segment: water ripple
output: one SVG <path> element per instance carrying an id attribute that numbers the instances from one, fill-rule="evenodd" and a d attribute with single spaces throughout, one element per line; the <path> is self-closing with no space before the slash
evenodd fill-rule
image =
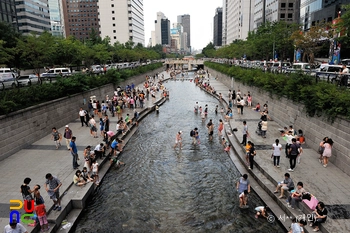
<path id="1" fill-rule="evenodd" d="M 212 142 L 208 142 L 206 126 L 201 121 L 200 116 L 193 113 L 193 106 L 196 100 L 203 106 L 208 103 L 209 109 L 208 118 L 212 118 L 215 125 L 221 117 L 214 114 L 214 109 L 218 102 L 207 94 L 201 91 L 191 83 L 186 82 L 169 82 L 165 85 L 170 89 L 171 99 L 161 107 L 159 115 L 153 113 L 148 116 L 139 124 L 139 128 L 126 146 L 121 159 L 128 165 L 120 169 L 113 167 L 106 176 L 102 185 L 98 188 L 83 214 L 76 228 L 76 232 L 196 232 L 284 232 L 280 225 L 267 223 L 265 219 L 254 219 L 254 207 L 263 203 L 253 192 L 249 198 L 251 209 L 241 211 L 238 207 L 238 195 L 235 189 L 235 182 L 239 176 L 237 169 L 224 151 L 216 135 Z M 191 140 L 188 132 L 198 126 L 201 144 L 196 146 L 190 144 Z M 183 131 L 184 146 L 182 151 L 173 149 L 176 134 L 179 130 Z"/>

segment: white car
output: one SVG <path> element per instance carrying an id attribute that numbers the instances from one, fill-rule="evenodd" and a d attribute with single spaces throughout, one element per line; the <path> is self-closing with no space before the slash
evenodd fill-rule
<path id="1" fill-rule="evenodd" d="M 17 80 L 19 86 L 26 86 L 35 85 L 40 83 L 39 79 L 37 75 L 32 74 L 28 76 L 20 76 Z"/>
<path id="2" fill-rule="evenodd" d="M 16 88 L 18 85 L 16 78 L 16 73 L 12 72 L 9 68 L 0 68 L 0 90 L 11 88 Z"/>
<path id="3" fill-rule="evenodd" d="M 71 75 L 71 72 L 69 68 L 52 68 L 54 69 L 50 69 L 46 72 L 41 74 L 40 76 L 43 78 L 56 78 L 58 76 L 66 77 Z"/>

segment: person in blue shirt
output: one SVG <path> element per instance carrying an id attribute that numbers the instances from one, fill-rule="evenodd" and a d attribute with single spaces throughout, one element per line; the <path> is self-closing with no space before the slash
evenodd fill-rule
<path id="1" fill-rule="evenodd" d="M 70 148 L 71 154 L 73 158 L 73 169 L 78 169 L 79 165 L 77 162 L 78 158 L 78 153 L 77 148 L 75 143 L 76 139 L 76 138 L 74 135 L 71 140 L 70 145 L 69 144 Z"/>

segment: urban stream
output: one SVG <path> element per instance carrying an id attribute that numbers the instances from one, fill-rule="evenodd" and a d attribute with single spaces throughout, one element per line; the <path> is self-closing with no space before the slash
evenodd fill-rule
<path id="1" fill-rule="evenodd" d="M 265 233 L 286 232 L 277 222 L 270 223 L 264 218 L 255 219 L 254 207 L 264 204 L 253 191 L 249 196 L 249 209 L 243 210 L 239 208 L 238 193 L 235 188 L 235 184 L 240 174 L 220 143 L 217 131 L 218 121 L 222 118 L 220 114 L 216 115 L 214 111 L 216 105 L 220 106 L 218 101 L 203 91 L 192 82 L 186 81 L 168 81 L 164 84 L 170 91 L 170 99 L 161 106 L 159 114 L 152 113 L 140 122 L 138 129 L 124 149 L 121 159 L 127 166 L 119 168 L 113 167 L 105 177 L 101 186 L 97 189 L 89 202 L 77 225 L 75 232 L 209 232 Z M 199 114 L 195 114 L 193 110 L 196 100 L 203 107 L 208 104 L 208 116 L 203 123 Z M 196 127 L 199 129 L 200 145 L 191 145 L 190 130 Z M 183 149 L 174 149 L 175 135 L 180 129 L 183 133 Z M 206 125 L 209 119 L 213 120 L 215 128 L 213 141 L 208 140 Z"/>

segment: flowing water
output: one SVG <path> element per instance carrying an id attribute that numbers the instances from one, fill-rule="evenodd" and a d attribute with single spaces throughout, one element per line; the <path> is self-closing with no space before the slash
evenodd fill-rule
<path id="1" fill-rule="evenodd" d="M 214 113 L 215 106 L 219 105 L 218 101 L 188 81 L 168 81 L 165 85 L 170 91 L 170 99 L 160 107 L 160 114 L 152 113 L 140 122 L 139 128 L 125 148 L 121 158 L 128 165 L 120 168 L 113 167 L 105 177 L 101 186 L 97 189 L 77 225 L 76 232 L 253 232 L 286 232 L 278 223 L 268 223 L 265 218 L 254 219 L 254 207 L 264 204 L 254 192 L 250 193 L 248 203 L 250 208 L 244 211 L 239 208 L 238 194 L 235 188 L 235 181 L 241 176 L 220 143 L 217 133 L 218 122 L 221 116 Z M 207 118 L 203 123 L 198 113 L 194 113 L 193 108 L 196 101 L 203 107 L 208 103 L 209 111 Z M 194 127 L 199 128 L 200 145 L 192 145 L 189 134 Z M 213 142 L 208 140 L 206 125 L 209 119 L 213 119 L 215 127 Z M 180 129 L 183 133 L 183 149 L 173 149 L 176 134 Z"/>

